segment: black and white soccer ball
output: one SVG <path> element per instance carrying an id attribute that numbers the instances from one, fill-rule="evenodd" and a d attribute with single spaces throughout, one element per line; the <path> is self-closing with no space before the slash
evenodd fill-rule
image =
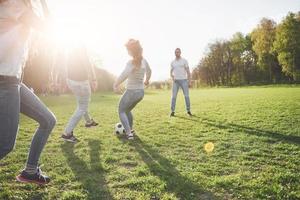
<path id="1" fill-rule="evenodd" d="M 115 134 L 119 135 L 120 134 L 125 133 L 125 130 L 122 124 L 121 123 L 117 123 L 116 125 L 115 123 Z"/>

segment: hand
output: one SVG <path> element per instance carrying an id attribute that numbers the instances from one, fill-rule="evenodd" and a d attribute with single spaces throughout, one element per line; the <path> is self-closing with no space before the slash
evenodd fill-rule
<path id="1" fill-rule="evenodd" d="M 149 85 L 149 80 L 145 80 L 144 85 L 147 86 Z"/>
<path id="2" fill-rule="evenodd" d="M 117 94 L 121 94 L 121 90 L 119 86 L 120 85 L 115 85 L 114 83 L 113 88 L 114 92 Z"/>
<path id="3" fill-rule="evenodd" d="M 97 80 L 92 80 L 91 86 L 94 93 L 95 91 L 96 93 L 97 87 L 98 89 L 98 84 Z"/>
<path id="4" fill-rule="evenodd" d="M 189 79 L 188 84 L 190 89 L 192 87 L 192 83 Z"/>
<path id="5" fill-rule="evenodd" d="M 171 75 L 172 80 L 174 81 L 174 75 Z"/>
<path id="6" fill-rule="evenodd" d="M 58 83 L 54 82 L 55 83 L 51 83 L 50 82 L 49 87 L 50 92 L 54 92 L 58 90 L 56 89 L 58 89 L 60 85 Z"/>

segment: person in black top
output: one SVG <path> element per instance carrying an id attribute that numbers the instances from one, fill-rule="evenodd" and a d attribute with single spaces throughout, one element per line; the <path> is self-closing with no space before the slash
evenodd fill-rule
<path id="1" fill-rule="evenodd" d="M 88 107 L 90 99 L 91 93 L 91 86 L 94 91 L 97 89 L 97 81 L 93 65 L 91 63 L 87 54 L 87 52 L 84 46 L 77 46 L 68 52 L 66 64 L 67 74 L 67 84 L 69 88 L 76 97 L 77 101 L 77 108 L 76 110 L 70 119 L 65 129 L 65 131 L 62 135 L 62 139 L 66 141 L 74 143 L 78 141 L 73 132 L 74 129 L 83 116 L 86 122 L 85 126 L 88 127 L 96 126 L 98 125 L 90 116 L 88 112 Z"/>

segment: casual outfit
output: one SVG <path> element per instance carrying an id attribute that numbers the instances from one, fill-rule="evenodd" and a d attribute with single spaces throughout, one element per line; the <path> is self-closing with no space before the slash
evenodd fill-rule
<path id="1" fill-rule="evenodd" d="M 66 140 L 66 141 L 75 142 L 78 140 L 73 136 L 73 131 L 83 116 L 86 122 L 85 127 L 97 126 L 99 124 L 95 122 L 90 116 L 88 112 L 88 106 L 90 101 L 91 93 L 91 87 L 88 78 L 88 70 L 90 63 L 88 57 L 83 51 L 79 54 L 69 54 L 73 57 L 67 61 L 67 74 L 68 78 L 67 80 L 67 84 L 69 88 L 75 96 L 77 101 L 77 108 L 76 110 L 70 119 L 65 129 L 65 134 L 62 135 L 62 138 Z"/>
<path id="2" fill-rule="evenodd" d="M 121 122 L 126 132 L 130 136 L 131 132 L 132 134 L 133 122 L 133 116 L 131 110 L 143 99 L 144 95 L 144 80 L 145 72 L 148 76 L 150 72 L 151 74 L 151 70 L 148 63 L 144 58 L 141 63 L 141 67 L 137 69 L 135 69 L 135 67 L 132 63 L 132 61 L 129 61 L 125 69 L 121 74 L 118 79 L 118 82 L 122 82 L 127 79 L 126 90 L 121 99 L 119 103 L 119 117 Z"/>
<path id="3" fill-rule="evenodd" d="M 23 67 L 27 58 L 28 48 L 28 41 L 30 37 L 30 25 L 19 22 L 19 18 L 24 14 L 32 11 L 24 2 L 26 1 L 12 0 L 8 0 L 0 4 L 0 89 L 0 159 L 4 158 L 7 154 L 13 150 L 18 130 L 20 112 L 38 122 L 39 126 L 36 131 L 32 139 L 26 166 L 22 173 L 16 179 L 23 182 L 34 182 L 40 184 L 45 184 L 50 181 L 49 177 L 42 175 L 38 164 L 40 156 L 49 136 L 55 125 L 56 119 L 54 115 L 40 100 L 35 94 L 22 83 L 20 81 L 22 70 Z"/>
<path id="4" fill-rule="evenodd" d="M 183 91 L 185 99 L 186 107 L 187 112 L 190 113 L 190 106 L 189 89 L 189 85 L 187 77 L 187 70 L 189 70 L 189 68 L 187 60 L 183 58 L 180 58 L 173 61 L 172 60 L 171 67 L 172 73 L 174 77 L 173 85 L 172 90 L 171 110 L 171 111 L 173 115 L 174 115 L 176 103 L 176 100 L 179 88 L 181 88 Z"/>

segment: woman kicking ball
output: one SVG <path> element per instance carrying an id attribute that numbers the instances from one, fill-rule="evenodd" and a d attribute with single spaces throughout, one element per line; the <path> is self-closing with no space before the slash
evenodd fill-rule
<path id="1" fill-rule="evenodd" d="M 144 95 L 144 85 L 149 85 L 149 81 L 151 76 L 151 70 L 149 65 L 147 61 L 143 58 L 142 53 L 143 55 L 143 49 L 140 44 L 138 40 L 130 39 L 125 45 L 127 49 L 128 53 L 132 58 L 127 64 L 124 70 L 118 78 L 114 84 L 114 91 L 119 94 L 120 90 L 120 84 L 127 80 L 126 90 L 121 99 L 119 103 L 119 117 L 122 124 L 123 125 L 128 139 L 134 139 L 133 120 L 133 116 L 131 110 L 143 99 Z M 146 81 L 143 80 L 146 73 Z"/>

